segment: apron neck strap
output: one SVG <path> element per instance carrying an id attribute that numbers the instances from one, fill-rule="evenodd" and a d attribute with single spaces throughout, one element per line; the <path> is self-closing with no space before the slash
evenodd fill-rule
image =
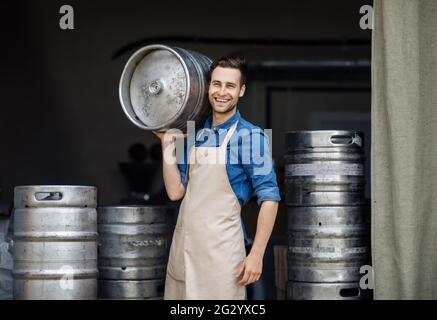
<path id="1" fill-rule="evenodd" d="M 238 124 L 238 119 L 230 128 L 227 133 L 223 142 L 220 148 L 225 149 L 233 134 L 236 130 L 236 128 Z"/>

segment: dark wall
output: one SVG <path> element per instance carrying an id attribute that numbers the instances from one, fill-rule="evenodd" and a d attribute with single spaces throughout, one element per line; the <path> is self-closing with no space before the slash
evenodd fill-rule
<path id="1" fill-rule="evenodd" d="M 370 59 L 370 32 L 359 29 L 359 7 L 372 1 L 282 1 L 276 0 L 257 3 L 253 1 L 142 1 L 18 1 L 10 5 L 3 4 L 1 25 L 4 33 L 2 51 L 2 97 L 0 113 L 0 175 L 1 201 L 11 201 L 14 186 L 29 184 L 90 184 L 99 186 L 99 199 L 101 204 L 117 203 L 128 191 L 128 185 L 118 168 L 118 162 L 128 160 L 128 149 L 131 144 L 142 141 L 147 147 L 158 141 L 152 133 L 140 130 L 128 121 L 121 108 L 118 98 L 118 83 L 123 67 L 131 53 L 142 44 L 146 45 L 157 41 L 199 51 L 213 58 L 227 53 L 238 52 L 244 54 L 250 63 L 255 64 L 263 61 L 305 59 Z M 266 125 L 265 87 L 276 84 L 297 84 L 299 79 L 275 79 L 274 76 L 251 81 L 247 95 L 240 104 L 241 112 L 246 119 L 262 126 Z M 370 92 L 364 97 L 347 99 L 360 101 L 355 105 L 342 99 L 341 94 L 334 103 L 324 105 L 325 97 L 313 92 L 309 104 L 320 104 L 320 109 L 336 113 L 336 107 L 353 112 L 370 112 Z M 72 5 L 75 10 L 75 30 L 62 31 L 59 27 L 59 8 L 64 4 Z M 232 43 L 212 41 L 217 38 L 262 39 L 275 39 L 295 40 L 288 43 Z M 300 129 L 310 125 L 306 107 L 295 103 L 293 120 Z M 288 98 L 277 95 L 274 106 L 288 106 Z M 207 37 L 212 42 L 188 41 L 176 37 Z M 163 184 L 159 175 L 152 184 L 158 188 Z M 284 132 L 275 132 L 275 115 L 271 124 L 274 137 Z M 140 42 L 120 52 L 121 47 Z M 369 80 L 364 80 L 359 85 L 369 85 Z M 280 157 L 282 152 L 275 149 L 274 154 Z"/>

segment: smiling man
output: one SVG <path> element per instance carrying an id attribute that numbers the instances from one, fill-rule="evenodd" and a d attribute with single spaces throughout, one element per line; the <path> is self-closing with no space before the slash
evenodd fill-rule
<path id="1" fill-rule="evenodd" d="M 165 186 L 169 197 L 172 201 L 182 200 L 171 247 L 166 278 L 164 299 L 245 299 L 245 286 L 259 280 L 262 272 L 264 253 L 275 222 L 280 197 L 267 138 L 262 130 L 242 118 L 237 107 L 239 99 L 245 94 L 247 68 L 244 60 L 237 57 L 224 57 L 215 61 L 210 68 L 210 78 L 208 95 L 212 113 L 206 120 L 202 128 L 196 132 L 196 142 L 187 154 L 189 165 L 186 160 L 178 165 L 173 161 L 163 161 L 163 173 Z M 250 253 L 246 256 L 244 240 L 245 234 L 241 219 L 241 209 L 252 197 L 255 191 L 260 209 L 255 237 Z M 161 138 L 163 151 L 170 147 L 174 147 L 174 138 L 155 132 L 157 136 Z"/>

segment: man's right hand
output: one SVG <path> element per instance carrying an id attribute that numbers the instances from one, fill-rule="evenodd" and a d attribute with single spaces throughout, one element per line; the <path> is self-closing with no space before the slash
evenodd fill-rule
<path id="1" fill-rule="evenodd" d="M 162 142 L 162 140 L 165 134 L 165 132 L 152 131 L 154 135 L 155 134 Z"/>
<path id="2" fill-rule="evenodd" d="M 185 133 L 178 132 L 172 133 L 171 131 L 172 130 L 164 132 L 152 131 L 163 143 L 165 138 L 165 142 L 173 142 L 177 139 L 184 138 L 188 135 Z"/>
<path id="3" fill-rule="evenodd" d="M 187 137 L 187 134 L 183 134 L 181 131 L 173 130 L 177 132 L 172 132 L 172 130 L 169 130 L 165 132 L 152 131 L 161 141 L 162 148 L 163 154 L 163 172 L 164 184 L 168 195 L 171 201 L 177 201 L 182 199 L 185 194 L 185 188 L 182 183 L 180 173 L 177 165 L 176 154 L 176 147 L 175 140 L 181 138 Z"/>

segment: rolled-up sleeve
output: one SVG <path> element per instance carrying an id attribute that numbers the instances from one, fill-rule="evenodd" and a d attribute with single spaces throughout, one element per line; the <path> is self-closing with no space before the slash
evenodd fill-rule
<path id="1" fill-rule="evenodd" d="M 279 202 L 281 200 L 275 172 L 270 149 L 269 139 L 262 129 L 256 127 L 247 134 L 241 137 L 241 148 L 238 149 L 241 151 L 240 157 L 245 172 L 249 179 L 256 194 L 258 205 L 267 200 Z"/>

